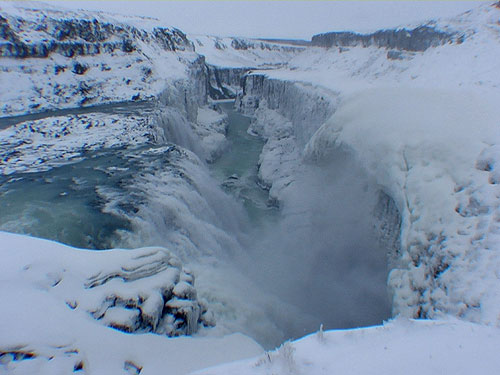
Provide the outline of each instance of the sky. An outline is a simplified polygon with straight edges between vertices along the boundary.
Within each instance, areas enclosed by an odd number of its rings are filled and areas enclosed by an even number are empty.
[[[130,1],[112,1],[44,0],[48,3],[73,9],[78,8],[90,10],[103,10],[131,15],[142,15],[158,18],[167,25],[176,27],[187,33],[229,36],[310,39],[312,35],[327,31],[340,30],[370,31],[385,27],[393,27],[426,20],[432,18],[453,16],[481,4],[481,1],[434,1],[430,0],[410,1],[401,0],[397,1],[285,1],[281,0],[269,1],[230,1],[226,0],[210,1]]]

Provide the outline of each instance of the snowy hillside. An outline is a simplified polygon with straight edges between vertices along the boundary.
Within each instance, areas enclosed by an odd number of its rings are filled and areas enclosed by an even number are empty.
[[[440,20],[436,24],[467,36],[462,43],[448,44],[421,52],[398,51],[397,59],[385,48],[354,46],[347,48],[314,49],[289,61],[290,68],[267,72],[254,72],[254,76],[265,75],[257,89],[251,86],[241,100],[243,108],[253,107],[254,97],[259,95],[269,101],[263,105],[262,98],[256,111],[258,122],[267,121],[266,107],[292,120],[297,139],[304,131],[304,119],[294,119],[295,113],[307,117],[318,113],[305,106],[295,106],[296,110],[282,111],[283,100],[274,98],[279,104],[269,104],[276,81],[298,81],[329,90],[337,102],[332,104],[335,114],[322,125],[321,121],[310,121],[308,131],[319,129],[304,147],[299,141],[294,157],[299,165],[303,154],[309,160],[326,160],[338,149],[346,150],[395,202],[402,218],[401,247],[396,255],[397,265],[390,275],[394,312],[409,316],[433,317],[446,312],[474,321],[498,325],[500,285],[498,281],[499,258],[497,253],[499,230],[498,178],[496,168],[500,140],[498,99],[500,82],[497,73],[500,55],[500,8],[488,4],[451,20]],[[283,171],[279,169],[274,177],[277,184],[282,185]],[[303,90],[301,100],[309,100],[311,89]],[[278,145],[290,141],[281,137],[275,147],[291,148]],[[255,85],[255,78],[249,76],[246,85]],[[287,193],[275,193],[278,200]],[[266,182],[274,178],[267,175]]]
[[[500,364],[497,353],[500,338],[500,5],[484,4],[456,17],[362,35],[350,32],[327,32],[302,45],[210,36],[188,35],[150,19],[88,12],[67,12],[37,4],[0,2],[0,229],[71,243],[75,247],[0,231],[0,299],[0,373],[132,373],[217,374],[494,373]],[[234,114],[223,110],[217,99],[235,99],[235,109],[251,118],[244,129],[261,144],[249,171],[216,180],[217,159],[232,151],[245,160],[252,156],[229,141]],[[351,328],[393,319],[376,327],[319,332],[261,354],[286,338],[295,339],[320,327]],[[266,197],[256,203],[240,192],[252,189]],[[74,247],[117,248],[104,251],[79,250]],[[242,359],[246,360],[207,369],[202,368]]]
[[[193,58],[193,46],[181,31],[156,26],[151,19],[131,19],[124,23],[103,14],[65,12],[53,9],[40,10],[26,5],[4,2],[0,6],[2,27],[0,49],[2,60],[2,116],[45,110],[129,100],[133,97],[144,99],[153,97],[165,88],[165,81],[154,78],[163,75],[172,79],[184,77],[186,66],[180,61],[181,57],[171,51],[186,51],[186,59]],[[154,63],[162,55],[163,64]]]

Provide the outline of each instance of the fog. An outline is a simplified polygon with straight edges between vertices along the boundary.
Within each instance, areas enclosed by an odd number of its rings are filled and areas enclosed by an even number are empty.
[[[279,299],[297,307],[309,318],[305,326],[296,331],[286,333],[288,337],[299,337],[306,333],[317,330],[320,324],[329,329],[364,326],[379,323],[390,316],[390,307],[387,289],[387,265],[386,250],[380,247],[374,232],[373,212],[378,196],[377,187],[356,164],[348,153],[338,152],[321,165],[306,165],[297,175],[286,196],[281,218],[277,224],[266,229],[256,230],[249,248],[249,258],[243,263],[244,267],[261,288],[276,295]]]

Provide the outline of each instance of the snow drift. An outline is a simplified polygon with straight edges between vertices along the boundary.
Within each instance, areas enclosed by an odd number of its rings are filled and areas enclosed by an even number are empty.
[[[38,248],[60,257],[59,246],[2,233],[6,249],[4,301],[16,301],[3,310],[2,361],[8,370],[23,372],[29,366],[49,372],[56,364],[77,370],[85,368],[107,371],[157,371],[162,348],[189,361],[191,349],[223,348],[236,340],[235,351],[223,352],[226,360],[257,354],[258,348],[246,339],[163,340],[151,335],[129,336],[100,325],[94,320],[128,331],[157,331],[161,333],[192,333],[196,327],[211,322],[197,293],[211,297],[208,308],[225,321],[218,327],[223,333],[240,329],[270,341],[283,331],[284,316],[293,310],[260,294],[235,268],[214,258],[242,256],[237,232],[241,210],[211,182],[200,158],[211,160],[223,149],[225,128],[223,116],[206,106],[208,94],[227,97],[235,95],[241,77],[237,107],[255,118],[249,130],[266,141],[259,160],[258,183],[269,191],[269,204],[281,208],[283,228],[291,233],[280,247],[271,240],[257,256],[256,268],[277,254],[277,264],[291,254],[297,256],[268,288],[285,289],[289,280],[298,280],[303,302],[328,314],[324,297],[343,270],[302,283],[300,272],[305,269],[307,275],[349,262],[350,246],[336,252],[335,239],[358,240],[364,245],[352,252],[365,279],[357,281],[362,289],[386,275],[368,266],[382,263],[370,250],[377,239],[386,245],[393,314],[416,318],[434,318],[434,322],[415,322],[402,319],[383,327],[341,332],[322,332],[253,361],[215,370],[211,373],[237,372],[278,373],[349,371],[367,371],[359,357],[371,358],[379,372],[464,371],[497,368],[497,358],[490,348],[498,346],[500,286],[498,246],[500,239],[498,102],[499,6],[483,6],[452,19],[432,22],[433,30],[460,37],[451,43],[430,43],[427,49],[395,50],[391,44],[379,46],[356,41],[340,48],[301,47],[279,48],[265,43],[197,36],[192,46],[205,55],[165,48],[157,39],[134,39],[137,48],[121,48],[98,55],[77,54],[78,61],[51,51],[45,60],[37,57],[19,61],[14,55],[5,59],[1,74],[7,83],[2,94],[3,114],[87,104],[101,96],[106,102],[152,96],[161,107],[153,133],[146,122],[136,141],[149,147],[140,153],[140,163],[148,173],[137,177],[138,184],[122,191],[123,182],[102,195],[133,191],[139,204],[131,210],[140,233],[130,239],[150,244],[162,237],[185,264],[191,257],[206,257],[194,267],[199,276],[195,292],[190,272],[183,272],[170,253],[163,250],[134,250],[117,256],[120,266],[78,266],[72,260],[49,262],[33,249]],[[48,124],[42,119],[5,132],[9,148],[18,133],[28,138],[31,125],[41,143]],[[90,346],[96,341],[70,327],[81,326],[109,347],[118,347],[116,358],[108,362]],[[212,352],[174,368],[181,374],[221,359]],[[336,215],[345,199],[363,220],[345,225]],[[134,146],[133,124],[119,121],[120,145]],[[99,137],[66,137],[73,156],[85,140],[99,148]],[[27,156],[18,160],[21,169],[34,167],[32,147],[26,146]],[[438,342],[449,346],[434,363]],[[32,314],[30,299],[43,307],[39,315]],[[177,146],[154,143],[173,141],[191,149],[196,155]],[[114,257],[123,252],[115,250],[91,257]],[[85,287],[102,276],[105,281],[88,291]],[[169,158],[173,158],[165,168],[162,158],[146,159],[153,154]],[[153,345],[159,351],[149,355],[142,345]],[[87,118],[85,124],[71,122],[77,131],[95,118]],[[2,172],[16,171],[16,165],[6,165]],[[343,238],[329,235],[344,228]],[[374,288],[375,296],[384,294],[385,288]],[[301,225],[300,218],[307,218],[313,225]],[[144,33],[151,28],[138,20]],[[9,26],[15,25],[15,16],[9,16]],[[48,322],[47,329],[39,326],[39,320]],[[124,206],[108,204],[109,211]],[[128,198],[122,194],[117,200],[121,204]],[[11,246],[23,250],[11,254]],[[397,343],[393,352],[387,342]],[[121,284],[135,285],[130,291]],[[54,137],[65,131],[54,129]],[[337,224],[329,233],[329,222]],[[329,358],[335,352],[341,360]]]

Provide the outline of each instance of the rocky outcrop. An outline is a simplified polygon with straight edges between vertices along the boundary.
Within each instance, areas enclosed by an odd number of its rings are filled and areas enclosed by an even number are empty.
[[[441,31],[432,26],[423,25],[412,29],[396,29],[380,30],[374,33],[368,34],[361,34],[353,32],[331,32],[315,35],[312,38],[311,44],[314,46],[327,47],[339,47],[360,46],[364,47],[375,46],[375,47],[410,51],[424,51],[430,47],[434,47],[448,43],[462,43],[465,37],[461,34]]]
[[[211,98],[215,100],[222,99],[235,99],[242,86],[242,77],[249,72],[252,68],[229,68],[216,66],[207,64],[208,84],[208,93]]]
[[[294,127],[294,133],[298,141],[303,145],[307,142],[312,135],[334,112],[337,105],[335,97],[330,91],[326,90],[303,83],[268,78],[265,74],[250,74],[242,77],[242,90],[236,101],[236,106],[244,113],[251,115],[259,108],[265,106],[267,109],[275,111],[288,120],[291,121]],[[265,100],[265,104],[261,103]]]
[[[102,53],[110,53],[118,49],[129,54],[137,49],[140,42],[154,43],[167,51],[194,51],[193,45],[180,30],[173,28],[155,27],[151,30],[140,29],[130,25],[103,21],[96,18],[59,18],[57,13],[49,16],[37,13],[36,10],[32,10],[27,18],[14,17],[7,15],[0,15],[0,56],[16,58],[45,58],[54,52],[67,57],[94,55]]]
[[[86,291],[81,300],[76,299],[66,302],[70,308],[76,308],[79,304],[86,305],[89,300],[94,301],[92,305],[86,307],[94,318],[101,321],[108,326],[127,332],[152,332],[169,336],[190,335],[196,332],[201,325],[214,325],[213,316],[208,313],[206,304],[197,299],[197,294],[194,284],[194,277],[190,272],[183,269],[180,261],[163,249],[148,248],[134,251],[127,263],[100,272],[88,278],[84,285]],[[128,290],[117,288],[117,284],[130,284]]]

